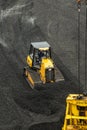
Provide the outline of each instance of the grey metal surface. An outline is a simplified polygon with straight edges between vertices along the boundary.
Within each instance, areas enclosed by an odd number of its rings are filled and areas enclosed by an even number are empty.
[[[32,42],[31,45],[35,48],[37,49],[42,48],[49,48],[50,46],[47,41],[42,41],[44,42],[40,41],[42,42]]]

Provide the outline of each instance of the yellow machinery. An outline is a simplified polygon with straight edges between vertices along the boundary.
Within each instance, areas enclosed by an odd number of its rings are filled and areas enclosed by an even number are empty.
[[[85,96],[82,94],[78,95],[80,94],[71,94],[67,97],[66,102],[67,104],[66,109],[66,113],[65,117],[64,126],[63,126],[62,130],[87,130],[87,96]]]
[[[87,95],[85,91],[85,94],[71,94],[67,97],[66,102],[66,111],[64,123],[62,130],[87,130]],[[80,12],[81,0],[77,0],[78,4],[78,75],[79,87],[81,87],[80,84],[80,47],[81,49],[80,44]],[[87,86],[87,78],[86,80],[87,76],[87,72],[86,70],[87,64],[87,60],[86,62],[87,58],[86,59],[87,55],[87,0],[85,0],[86,4],[86,25],[85,40],[85,90]]]
[[[28,55],[26,60],[27,64],[27,65],[24,69],[24,75],[26,78],[31,87],[34,88],[34,87],[39,85],[40,84],[50,83],[62,81],[64,80],[64,78],[62,74],[58,68],[56,66],[53,61],[51,57],[51,48],[49,44],[45,41],[41,42],[35,42],[31,43],[30,48],[29,55]]]

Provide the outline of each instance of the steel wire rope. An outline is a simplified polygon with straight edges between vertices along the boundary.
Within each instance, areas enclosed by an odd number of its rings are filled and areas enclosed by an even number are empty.
[[[78,79],[79,91],[80,93],[80,56],[81,58],[80,51],[80,9],[81,11],[80,7],[81,9],[81,4],[80,0],[77,0],[78,4],[77,2],[78,12],[78,38],[77,51],[77,60],[78,64],[77,62],[78,66]]]
[[[86,20],[85,25],[86,23],[85,34],[85,90],[87,90],[86,86],[87,88],[87,80],[86,82],[87,78],[87,67],[86,69],[87,65],[87,0],[85,0],[86,8]]]

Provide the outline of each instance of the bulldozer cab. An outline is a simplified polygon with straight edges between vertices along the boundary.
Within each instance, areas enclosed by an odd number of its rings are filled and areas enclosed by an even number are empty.
[[[33,42],[32,44],[31,42],[29,53],[29,55],[32,61],[32,67],[40,69],[39,68],[39,67],[41,63],[42,58],[51,58],[51,49],[50,45],[46,42]]]

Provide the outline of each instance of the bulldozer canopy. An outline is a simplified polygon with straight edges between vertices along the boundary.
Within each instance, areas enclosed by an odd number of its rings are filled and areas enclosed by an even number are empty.
[[[50,44],[49,46],[48,42],[45,41],[41,42],[34,42],[30,44],[35,48],[39,50],[48,50],[50,48]]]

